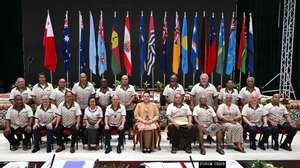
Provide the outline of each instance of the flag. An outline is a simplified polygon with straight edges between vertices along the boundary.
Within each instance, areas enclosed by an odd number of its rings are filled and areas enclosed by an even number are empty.
[[[63,40],[62,53],[64,61],[64,66],[65,72],[69,72],[71,67],[71,56],[70,39],[70,34],[68,24],[68,11],[66,11],[66,13],[64,23],[63,36]]]
[[[89,18],[90,22],[89,41],[89,67],[90,71],[94,74],[96,74],[96,64],[97,60],[96,57],[97,57],[96,53],[96,49],[95,34],[93,18],[91,11],[90,10],[90,14]]]
[[[209,43],[209,47],[207,59],[206,65],[207,69],[207,72],[205,72],[209,75],[213,74],[216,62],[217,47],[216,30],[216,23],[214,13],[212,13],[212,15],[210,25]]]
[[[194,19],[194,22],[192,38],[192,45],[191,56],[191,60],[193,68],[193,72],[196,73],[196,72],[199,68],[199,51],[198,46],[199,42],[198,27],[197,29],[198,25],[198,17],[196,12]]]
[[[85,71],[86,66],[85,49],[85,38],[84,27],[81,13],[79,10],[79,51],[80,49],[79,54],[79,58],[80,62],[79,60],[80,66],[80,73],[86,72]]]
[[[112,51],[111,62],[111,68],[114,74],[115,75],[116,75],[121,72],[121,67],[119,51],[119,47],[118,34],[116,30],[117,23],[116,12],[115,15],[113,19],[112,31],[111,40],[111,47]]]
[[[123,54],[123,59],[125,68],[128,76],[131,76],[132,74],[132,70],[131,53],[131,49],[130,32],[130,28],[129,15],[127,11],[127,14],[125,18],[125,24],[124,37]]]
[[[217,61],[216,73],[220,75],[223,75],[224,66],[225,52],[225,32],[224,28],[225,30],[224,23],[224,15],[222,12],[222,16],[220,26],[219,35],[218,44]]]
[[[249,17],[249,29],[248,44],[247,48],[248,56],[248,71],[252,76],[254,72],[254,46],[253,33],[253,29],[252,16],[250,12]]]
[[[173,52],[172,69],[173,73],[178,74],[178,72],[180,61],[180,26],[179,22],[178,13],[176,12],[175,28],[174,35],[173,48]]]
[[[147,64],[147,75],[150,75],[154,66],[155,62],[156,53],[155,50],[155,37],[154,24],[154,20],[152,11],[151,11],[149,27],[149,32],[148,47]]]
[[[229,42],[227,58],[226,73],[226,75],[231,75],[234,69],[236,56],[236,21],[235,14],[233,13],[231,21],[230,33]]]
[[[200,37],[201,38],[200,45],[200,63],[201,61],[200,66],[202,62],[203,67],[202,65],[202,71],[205,72],[206,72],[206,68],[207,52],[207,43],[206,30],[206,26],[205,11],[203,13],[202,21],[202,25]]]
[[[167,20],[167,12],[165,12],[164,19],[163,28],[162,39],[162,43],[163,47],[162,50],[162,54],[161,69],[163,73],[167,73],[168,69],[167,54],[167,39],[168,35]]]
[[[141,77],[144,73],[146,68],[145,58],[146,60],[146,43],[145,26],[143,13],[142,11],[140,20],[139,39],[139,43],[140,49],[139,47],[140,55],[140,71]]]
[[[247,46],[247,41],[245,27],[245,13],[244,11],[242,21],[242,25],[240,35],[240,41],[238,53],[238,57],[237,68],[239,70],[243,73],[245,74],[246,70],[246,66],[247,50],[246,52]]]
[[[103,25],[103,15],[102,11],[101,11],[99,23],[98,40],[97,39],[98,50],[97,50],[99,58],[99,75],[101,76],[107,69],[107,60],[105,44],[104,30]]]
[[[187,25],[186,12],[184,15],[183,22],[181,38],[182,38],[181,44],[182,48],[181,53],[182,58],[181,61],[181,67],[183,75],[186,75],[188,72],[188,46],[187,29]]]
[[[45,50],[44,61],[44,67],[48,70],[52,72],[55,72],[57,63],[57,59],[56,52],[55,42],[53,30],[50,18],[49,12],[48,11],[45,27],[43,41],[43,45]]]

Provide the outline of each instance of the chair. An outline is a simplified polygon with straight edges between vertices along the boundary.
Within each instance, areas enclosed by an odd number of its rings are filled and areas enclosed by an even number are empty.
[[[47,136],[47,130],[48,129],[44,128],[39,131],[40,137],[43,138],[41,137]],[[54,149],[53,144],[52,142],[51,147],[52,151]],[[45,143],[41,140],[43,139],[41,139],[40,143],[40,144],[44,144]],[[35,141],[33,139],[33,135],[32,137],[32,141]],[[54,138],[54,137],[53,136],[53,138]]]
[[[63,142],[66,142],[67,145],[69,140],[71,140],[67,137],[71,136],[71,130],[70,129],[67,129],[63,130]],[[78,150],[78,137],[75,138],[76,149]]]

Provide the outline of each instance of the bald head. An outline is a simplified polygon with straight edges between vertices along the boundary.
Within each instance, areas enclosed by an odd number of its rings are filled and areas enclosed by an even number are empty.
[[[172,76],[171,74],[170,80],[170,84],[173,86],[177,84],[178,77],[177,79],[177,77],[174,73]]]
[[[66,82],[64,78],[60,78],[58,82],[59,89],[60,88],[65,88],[66,86]]]
[[[200,84],[206,86],[208,85],[208,80],[209,78],[207,74],[205,73],[204,73],[200,75]]]
[[[85,73],[81,73],[80,76],[80,83],[82,84],[86,84],[87,82],[87,75]]]
[[[121,78],[122,85],[126,85],[124,86],[128,85],[128,83],[129,79],[127,75],[123,75]]]
[[[19,77],[18,79],[17,77],[16,83],[16,87],[19,88],[25,88],[25,79],[23,77]]]

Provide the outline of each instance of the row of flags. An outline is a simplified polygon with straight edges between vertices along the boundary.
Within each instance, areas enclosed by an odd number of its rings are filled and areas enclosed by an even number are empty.
[[[225,70],[226,75],[231,75],[236,69],[245,74],[247,70],[252,75],[254,71],[254,50],[252,17],[249,13],[249,31],[246,30],[246,15],[243,13],[241,32],[237,58],[236,57],[236,17],[234,12],[231,21],[227,55],[227,59],[225,53],[225,30],[224,15],[222,12],[218,36],[217,33],[215,14],[212,12],[209,28],[209,40],[206,39],[206,21],[205,12],[203,12],[202,23],[202,30],[200,33],[201,40],[199,37],[198,26],[198,13],[196,12],[194,18],[191,47],[190,53],[188,53],[188,27],[186,13],[184,13],[182,27],[179,21],[178,11],[176,12],[175,21],[175,26],[172,57],[172,72],[178,74],[180,67],[183,75],[187,74],[189,70],[189,61],[191,62],[193,75],[201,69],[210,76],[215,72],[223,76]],[[123,50],[121,56],[119,51],[119,35],[116,29],[118,24],[115,11],[112,25],[111,44],[111,60],[110,64],[113,74],[116,75],[121,72],[121,57],[122,57],[126,72],[130,77],[132,74],[132,59],[131,48],[130,27],[129,12],[125,18]],[[105,42],[103,23],[103,14],[101,10],[98,31],[96,40],[94,25],[94,20],[91,12],[89,12],[89,21],[90,25],[89,38],[89,68],[91,73],[97,74],[97,69],[100,76],[107,70],[107,56]],[[141,11],[139,31],[139,53],[140,73],[142,77],[145,71],[147,75],[151,75],[153,71],[157,55],[156,50],[153,12],[151,11],[149,22],[148,41],[146,40],[145,21],[143,12]],[[54,35],[49,13],[48,10],[43,42],[45,50],[44,67],[53,73],[56,69],[57,62]],[[70,34],[68,22],[68,10],[65,16],[63,34],[63,42],[62,53],[64,61],[65,72],[69,72],[71,68],[71,59]],[[79,10],[79,73],[84,72],[87,65],[85,57],[86,57],[84,25],[81,12]],[[168,71],[169,67],[167,59],[168,29],[167,16],[167,12],[165,12],[163,23],[162,42],[162,50],[160,70],[165,73]],[[235,66],[237,59],[237,68]]]

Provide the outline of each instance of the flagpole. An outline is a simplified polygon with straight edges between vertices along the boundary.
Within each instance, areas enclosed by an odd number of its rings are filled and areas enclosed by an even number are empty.
[[[221,79],[221,86],[223,86],[223,72],[220,76],[222,77],[220,77]]]
[[[154,89],[154,66],[152,69],[152,89]]]
[[[185,88],[185,75],[183,73],[183,88]]]
[[[79,57],[78,61],[79,59],[78,64],[78,80],[80,80],[80,43],[79,43],[78,50],[78,59]],[[81,13],[79,9],[78,13],[79,11],[79,42],[81,41],[81,24],[80,26],[81,22],[81,17],[80,19]]]
[[[163,77],[163,83],[165,87],[166,74],[164,72]]]
[[[192,82],[194,86],[195,82],[195,72],[193,72],[193,77],[192,81],[194,82]]]
[[[211,80],[212,85],[214,81],[214,79],[213,81],[214,75],[212,71]]]
[[[67,88],[69,85],[69,72],[67,70],[66,75]]]
[[[241,85],[242,73],[240,68],[239,77],[239,91],[241,89]]]
[[[53,83],[53,75],[51,70],[50,73],[50,82]]]

